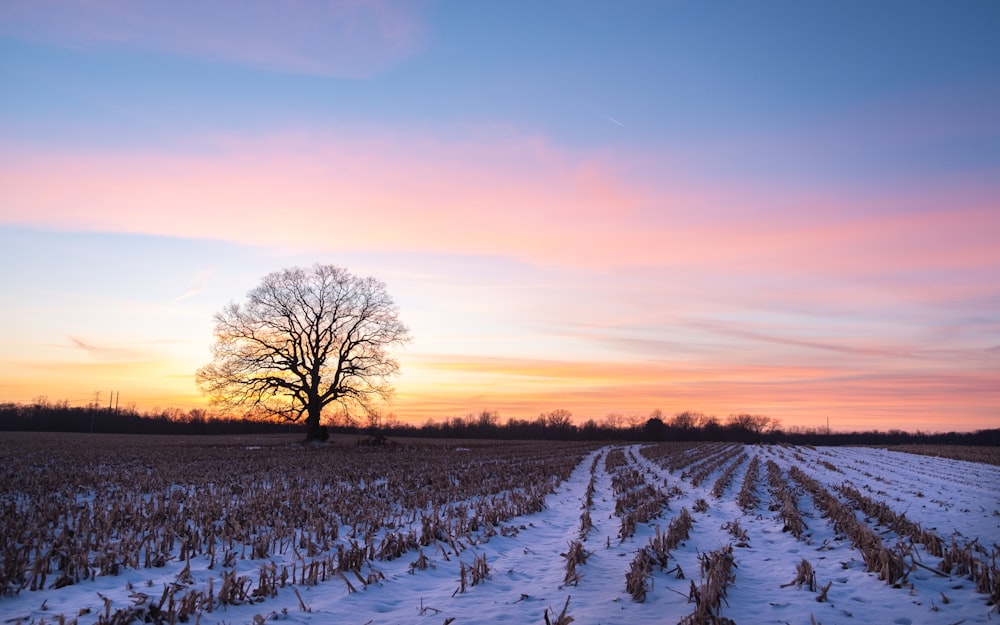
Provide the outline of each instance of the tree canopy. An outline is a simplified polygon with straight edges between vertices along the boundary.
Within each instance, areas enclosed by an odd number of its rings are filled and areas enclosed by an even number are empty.
[[[338,266],[317,264],[307,268],[294,267],[266,275],[258,286],[249,292],[245,303],[231,303],[215,315],[213,360],[196,373],[197,384],[217,407],[243,416],[295,421],[305,418],[308,441],[325,438],[321,422],[324,408],[335,403],[344,414],[371,409],[373,400],[388,400],[393,390],[388,380],[399,372],[399,365],[389,350],[409,340],[409,331],[399,318],[398,309],[382,282],[370,277],[359,277]]]

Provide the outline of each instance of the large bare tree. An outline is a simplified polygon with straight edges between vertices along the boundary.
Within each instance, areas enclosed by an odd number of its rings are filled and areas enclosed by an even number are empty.
[[[398,309],[381,282],[371,277],[361,278],[338,266],[317,264],[308,268],[291,268],[269,274],[251,291],[243,304],[231,303],[215,316],[213,360],[195,374],[199,386],[214,404],[232,413],[296,422],[305,417],[308,441],[326,438],[320,421],[325,407],[335,404],[347,415],[358,409],[367,411],[374,400],[387,399],[393,392],[388,380],[398,372],[399,366],[388,350],[409,340],[408,328],[398,318]]]

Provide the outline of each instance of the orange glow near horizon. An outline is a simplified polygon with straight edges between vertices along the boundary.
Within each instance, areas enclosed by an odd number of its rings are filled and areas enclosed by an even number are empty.
[[[721,417],[744,412],[769,415],[780,420],[783,427],[824,427],[828,417],[836,430],[899,429],[941,431],[955,405],[972,406],[979,412],[961,430],[995,428],[994,407],[998,392],[986,389],[993,377],[987,370],[970,379],[950,380],[931,374],[902,376],[890,385],[878,377],[854,379],[843,371],[822,368],[754,366],[740,368],[686,367],[681,363],[666,366],[647,363],[520,362],[500,359],[428,362],[427,372],[446,371],[453,384],[416,389],[402,388],[391,409],[402,419],[416,423],[486,410],[498,410],[502,417],[531,418],[555,408],[569,408],[578,424],[591,418],[597,421],[612,413],[645,418],[657,408],[668,417],[687,409]]]
[[[823,427],[829,419],[834,431],[889,429],[948,431],[948,414],[956,404],[964,404],[970,414],[959,431],[997,427],[992,413],[997,391],[986,391],[993,374],[984,371],[975,379],[952,380],[931,375],[894,379],[891,388],[881,379],[840,380],[840,372],[821,368],[754,366],[732,369],[642,363],[531,361],[498,358],[474,359],[459,356],[427,358],[410,363],[407,378],[418,382],[400,384],[393,402],[383,408],[404,422],[418,425],[487,410],[499,411],[502,422],[509,418],[528,419],[557,408],[570,409],[577,424],[592,419],[599,422],[612,413],[643,420],[659,408],[667,418],[686,409],[720,417],[743,412],[768,415],[780,420],[782,427]],[[119,393],[119,405],[150,413],[167,409],[212,410],[194,386],[193,375],[159,376],[156,365],[137,366],[133,363],[126,366],[46,366],[45,374],[70,380],[55,388],[6,374],[0,390],[5,400],[28,404],[42,397],[51,402],[67,401],[71,405],[90,405],[98,392],[98,405],[106,406],[113,390]],[[111,379],[119,380],[119,388],[102,388]]]

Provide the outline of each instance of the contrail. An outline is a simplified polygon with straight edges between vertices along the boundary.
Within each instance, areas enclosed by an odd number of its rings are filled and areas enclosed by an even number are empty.
[[[605,114],[601,115],[609,121],[621,127],[622,127],[626,126],[621,122]]]

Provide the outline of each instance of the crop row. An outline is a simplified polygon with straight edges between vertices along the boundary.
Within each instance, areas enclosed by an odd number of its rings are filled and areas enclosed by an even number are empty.
[[[636,524],[645,523],[660,516],[663,510],[669,508],[671,493],[651,484],[647,483],[644,473],[637,468],[637,460],[634,456],[626,459],[626,464],[615,464],[611,474],[612,490],[616,498],[614,514],[621,519],[619,538],[622,542],[635,534]],[[610,454],[620,450],[613,450]]]
[[[511,444],[493,447],[457,448],[430,446],[379,451],[350,445],[309,451],[293,446],[145,446],[141,455],[122,447],[120,456],[96,456],[93,449],[2,448],[7,465],[21,468],[0,474],[0,595],[66,586],[128,570],[157,569],[169,562],[198,562],[210,571],[220,569],[207,588],[189,589],[186,595],[142,602],[149,609],[166,610],[171,603],[209,611],[217,605],[266,597],[277,585],[312,583],[338,577],[349,587],[371,583],[378,574],[372,562],[397,558],[430,547],[454,553],[499,533],[517,533],[517,527],[501,525],[507,519],[541,510],[546,496],[572,471],[589,449],[581,445]],[[234,575],[233,570],[242,559],[258,562],[257,575]],[[292,563],[274,571],[266,559],[278,553]],[[469,566],[470,581],[480,568]]]
[[[684,580],[684,573],[679,564],[672,564],[671,552],[679,548],[689,537],[696,521],[685,507],[667,523],[666,532],[658,525],[653,528],[654,532],[646,544],[637,550],[625,574],[625,591],[637,602],[645,601],[650,590],[653,577],[656,571]],[[729,544],[713,551],[698,554],[701,583],[691,582],[687,601],[695,605],[693,611],[680,620],[686,625],[705,625],[730,622],[719,614],[728,590],[735,580],[735,560],[733,545]],[[680,468],[687,465],[680,458],[695,459],[699,466],[696,470],[701,481],[715,469],[729,462],[713,488],[713,493],[720,498],[738,469],[747,460],[738,447],[712,447],[711,453],[685,453],[685,449],[672,446],[643,447],[641,454],[648,459],[656,459],[662,466]],[[619,483],[628,483],[631,493],[661,493],[639,479],[642,474],[630,462],[616,469]],[[745,546],[749,536],[736,520],[725,527],[741,546]],[[704,512],[709,508],[703,498],[695,502],[695,510]],[[681,496],[682,492],[676,484],[668,490],[671,495]],[[657,514],[637,519],[638,523],[649,523]],[[657,502],[656,497],[648,497],[648,502]],[[629,536],[636,530],[633,522]]]
[[[666,442],[642,447],[639,454],[672,473],[682,470],[686,467],[712,457],[721,449],[725,449],[728,445],[721,443],[700,444],[696,443]]]
[[[906,518],[905,514],[896,513],[886,502],[871,499],[846,483],[836,489],[855,507],[866,515],[875,519],[879,524],[892,530],[902,537],[909,539],[912,543],[921,545],[932,555],[942,558],[937,569],[946,574],[954,573],[974,581],[978,592],[988,595],[990,604],[1000,603],[1000,570],[997,566],[997,559],[1000,554],[1000,546],[993,545],[993,554],[989,553],[975,541],[960,546],[953,536],[949,546],[937,534]],[[914,564],[921,566],[914,559]]]
[[[789,472],[791,477],[811,494],[815,504],[833,523],[835,530],[846,535],[854,547],[859,550],[869,572],[875,572],[885,583],[898,587],[904,583],[913,567],[905,563],[905,556],[910,554],[903,544],[893,548],[885,546],[878,535],[866,524],[858,520],[853,510],[841,502],[819,483],[796,466],[792,466]]]

